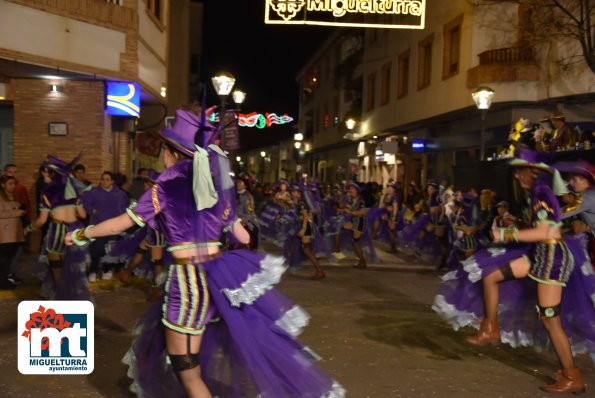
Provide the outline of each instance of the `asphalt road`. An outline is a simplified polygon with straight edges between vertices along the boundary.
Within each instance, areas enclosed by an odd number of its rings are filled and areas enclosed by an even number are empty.
[[[310,268],[304,267],[295,274],[287,274],[278,288],[308,311],[312,318],[301,339],[324,359],[319,363],[347,389],[349,397],[360,398],[410,397],[479,398],[549,397],[538,389],[558,367],[553,351],[538,353],[531,349],[513,349],[504,345],[475,348],[466,344],[463,338],[473,330],[452,331],[430,308],[440,284],[439,275],[432,267],[416,264],[398,256],[382,254],[383,263],[366,270],[357,270],[350,267],[355,260],[346,259],[337,264],[324,263],[327,278],[320,281],[309,281]],[[131,343],[130,329],[148,306],[148,285],[137,284],[130,286],[120,286],[112,290],[94,289],[96,315],[95,370],[90,376],[26,376],[19,373],[16,366],[17,308],[19,299],[5,298],[0,300],[0,397],[129,397],[126,367],[119,362]],[[588,397],[595,393],[595,367],[589,358],[583,356],[576,359],[588,382]],[[33,289],[23,289],[23,296],[35,293]]]

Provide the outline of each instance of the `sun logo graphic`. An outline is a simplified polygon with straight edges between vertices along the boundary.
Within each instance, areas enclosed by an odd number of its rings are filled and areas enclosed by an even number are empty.
[[[23,374],[90,374],[94,367],[94,305],[88,301],[22,301],[18,307],[18,369]]]

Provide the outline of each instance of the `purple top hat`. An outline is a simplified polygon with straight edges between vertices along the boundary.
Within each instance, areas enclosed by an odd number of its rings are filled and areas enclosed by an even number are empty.
[[[552,174],[553,170],[547,163],[552,160],[552,155],[547,153],[538,152],[530,149],[520,148],[515,152],[516,158],[510,161],[510,166],[515,167],[526,167],[535,168],[546,171]]]
[[[578,161],[563,161],[555,163],[552,167],[564,173],[568,173],[582,176],[589,180],[592,185],[595,185],[595,166],[587,161],[580,160]]]
[[[202,145],[210,142],[212,135],[216,133],[216,129],[212,124],[205,120],[201,123],[200,117],[189,111],[180,109],[176,111],[176,116],[174,124],[171,128],[166,127],[161,131],[160,135],[163,140],[175,149],[187,156],[192,156],[195,150],[195,139],[196,133],[200,130],[203,135],[200,144]]]

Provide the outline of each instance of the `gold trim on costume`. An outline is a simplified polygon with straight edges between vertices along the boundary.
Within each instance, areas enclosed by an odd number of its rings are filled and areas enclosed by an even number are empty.
[[[161,212],[161,209],[158,197],[158,186],[156,183],[152,188],[152,200],[153,206],[155,210],[155,213],[158,214]]]
[[[583,201],[583,195],[579,194],[575,199],[572,204],[570,204],[562,208],[561,212],[563,213],[561,214],[567,214],[575,211],[579,208]]]

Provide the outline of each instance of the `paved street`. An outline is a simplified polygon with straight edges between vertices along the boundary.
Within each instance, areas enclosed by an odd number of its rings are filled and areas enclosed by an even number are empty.
[[[434,296],[440,285],[439,275],[431,267],[412,263],[405,259],[383,252],[382,263],[367,270],[355,270],[350,266],[355,260],[346,259],[337,264],[324,263],[327,279],[320,281],[310,281],[307,277],[312,271],[308,266],[293,275],[287,274],[279,288],[306,309],[313,319],[301,338],[324,359],[319,363],[347,388],[349,397],[361,398],[410,397],[505,398],[550,396],[537,389],[558,366],[553,352],[537,353],[530,349],[512,349],[507,346],[471,348],[463,340],[472,330],[453,332],[430,308]],[[148,285],[137,284],[109,290],[95,290],[96,309],[95,370],[90,376],[22,376],[16,366],[17,299],[3,298],[0,302],[0,388],[2,397],[129,397],[126,367],[119,362],[131,342],[129,330],[147,306]],[[577,359],[586,377],[592,394],[595,390],[595,369],[590,360],[584,356]],[[34,290],[22,290],[31,294]]]

